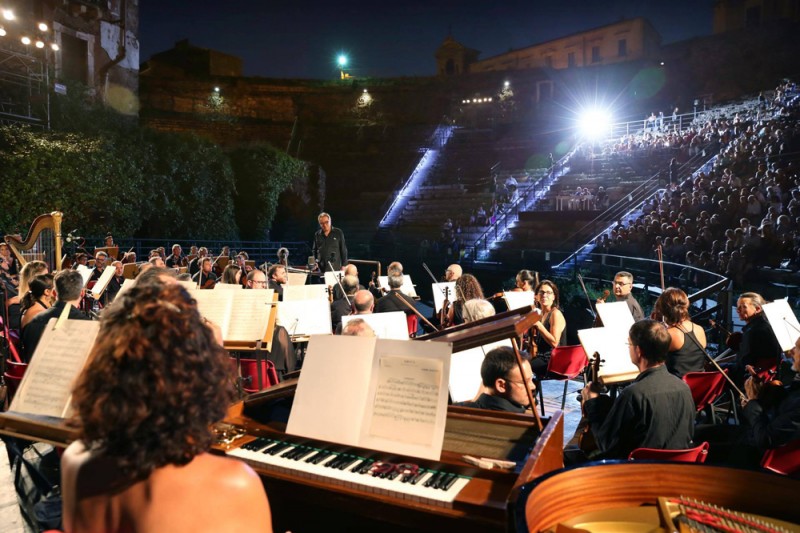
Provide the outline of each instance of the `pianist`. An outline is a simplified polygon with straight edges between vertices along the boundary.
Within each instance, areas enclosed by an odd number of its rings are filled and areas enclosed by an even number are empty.
[[[530,406],[526,388],[529,387],[533,388],[532,372],[528,361],[523,362],[525,376],[521,375],[513,349],[509,347],[500,347],[492,350],[487,353],[481,366],[481,376],[484,390],[475,401],[461,402],[460,406],[518,413],[522,413]]]
[[[258,476],[242,462],[207,453],[212,440],[209,425],[222,419],[233,396],[228,357],[199,314],[192,298],[181,285],[152,280],[137,284],[117,299],[104,313],[102,325],[87,366],[74,391],[75,420],[79,429],[79,439],[67,448],[62,458],[63,527],[65,532],[132,531],[272,531],[269,503]]]

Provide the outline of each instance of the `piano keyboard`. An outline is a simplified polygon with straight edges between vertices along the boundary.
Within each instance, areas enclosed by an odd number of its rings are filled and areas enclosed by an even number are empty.
[[[385,495],[441,507],[451,508],[456,496],[471,478],[455,474],[419,468],[415,471],[400,465],[387,475],[379,473],[386,470],[386,464],[375,459],[267,438],[259,438],[241,447],[228,451],[227,455],[239,458],[256,467],[300,476],[360,490],[370,493]]]

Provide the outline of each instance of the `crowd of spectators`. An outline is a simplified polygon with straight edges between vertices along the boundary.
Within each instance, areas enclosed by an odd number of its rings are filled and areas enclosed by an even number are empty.
[[[655,258],[657,247],[661,247],[663,259],[720,273],[741,284],[762,267],[784,267],[796,271],[800,266],[800,173],[798,169],[800,146],[799,95],[795,84],[787,81],[777,88],[773,99],[760,98],[752,108],[731,118],[721,117],[711,119],[688,132],[673,137],[688,140],[688,146],[703,146],[709,156],[718,154],[711,167],[661,191],[647,201],[638,217],[617,225],[597,240],[594,252]],[[693,142],[700,136],[701,142]]]

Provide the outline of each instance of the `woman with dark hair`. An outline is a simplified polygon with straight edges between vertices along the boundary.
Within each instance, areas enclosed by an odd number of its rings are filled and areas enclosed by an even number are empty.
[[[464,274],[456,280],[454,300],[449,312],[449,320],[450,324],[456,325],[465,323],[464,310],[464,302],[474,299],[484,299],[484,295],[480,284],[476,278],[470,274]]]
[[[523,269],[516,276],[515,282],[516,286],[512,291],[519,291],[528,292],[533,291],[533,286],[535,279],[533,274],[531,271]]]
[[[241,268],[237,265],[229,263],[225,268],[222,273],[221,279],[220,283],[236,285],[240,284],[241,274]]]
[[[658,298],[654,307],[654,316],[661,320],[667,325],[671,340],[666,362],[667,370],[676,376],[681,377],[688,372],[703,371],[705,364],[705,357],[703,350],[707,343],[705,333],[702,327],[692,322],[689,317],[689,301],[685,292],[677,288],[669,287]]]
[[[29,291],[22,296],[20,305],[21,321],[21,328],[25,328],[34,317],[54,304],[56,299],[55,295],[53,278],[53,274],[43,274],[32,279],[29,284]]]
[[[534,325],[534,342],[537,348],[537,357],[532,360],[531,364],[533,371],[539,379],[546,374],[552,349],[560,345],[566,344],[566,320],[559,308],[559,293],[556,284],[549,280],[542,280],[535,288],[535,299],[542,311],[542,319]]]
[[[63,527],[66,532],[127,531],[222,531],[247,530],[272,531],[269,504],[259,477],[245,463],[207,453],[213,439],[209,426],[223,418],[233,395],[231,370],[227,355],[209,324],[202,319],[190,294],[178,284],[151,281],[136,285],[118,298],[104,313],[99,334],[72,397],[79,438],[68,447],[62,458]]]

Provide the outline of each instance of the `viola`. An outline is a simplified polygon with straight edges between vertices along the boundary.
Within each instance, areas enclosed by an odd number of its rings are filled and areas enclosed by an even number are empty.
[[[748,365],[744,368],[750,376],[756,386],[758,391],[757,398],[766,409],[768,409],[779,404],[785,396],[785,390],[781,381],[776,378],[777,372],[773,370],[758,372],[752,365]]]
[[[450,313],[451,304],[449,298],[449,287],[444,287],[444,300],[442,304],[442,307],[439,313],[439,320],[440,328],[443,329],[447,328],[451,326]]]
[[[732,333],[712,319],[709,319],[709,323],[711,327],[717,329],[727,336],[725,342],[726,347],[734,351],[738,351],[741,344],[742,338],[742,332],[734,332]]]

